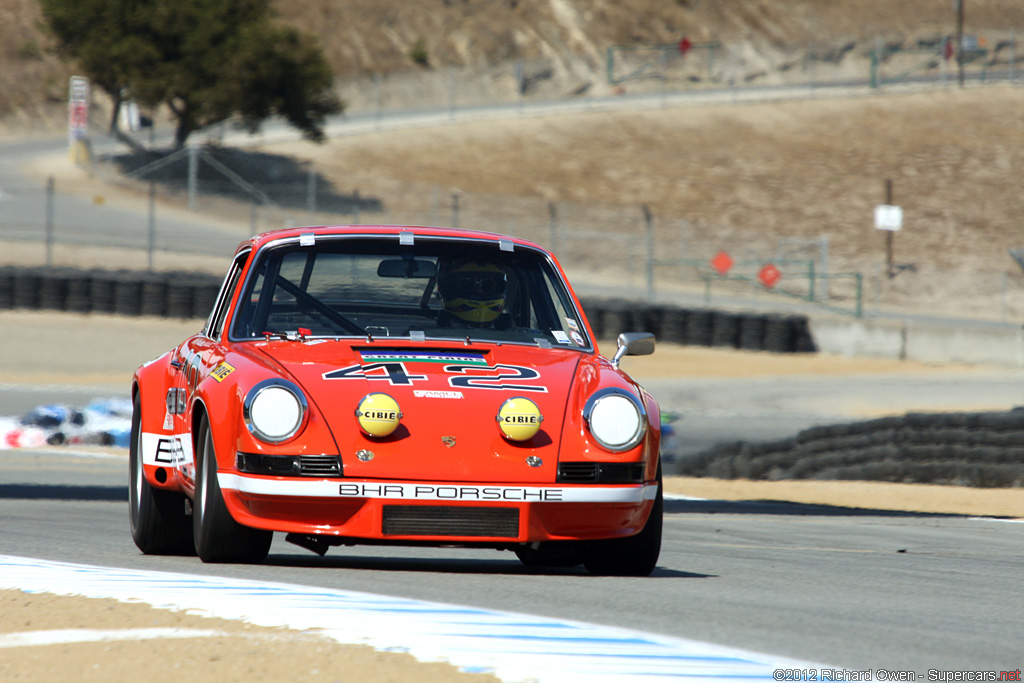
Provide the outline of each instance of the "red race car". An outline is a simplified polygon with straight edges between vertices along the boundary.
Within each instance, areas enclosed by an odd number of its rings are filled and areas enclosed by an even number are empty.
[[[459,546],[511,550],[529,566],[584,566],[593,574],[647,576],[656,566],[661,544],[662,494],[659,454],[660,414],[656,401],[617,366],[622,355],[653,353],[653,334],[623,333],[613,360],[598,355],[592,331],[554,256],[531,242],[491,233],[420,227],[348,226],[285,229],[259,235],[239,246],[204,330],[137,370],[132,381],[133,414],[130,453],[130,524],[133,540],[144,553],[192,553],[206,562],[260,562],[268,555],[273,532],[284,532],[288,541],[323,555],[330,546],[360,544]]]

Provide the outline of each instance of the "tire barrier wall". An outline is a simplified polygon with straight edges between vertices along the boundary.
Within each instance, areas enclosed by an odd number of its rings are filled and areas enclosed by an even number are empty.
[[[83,270],[67,268],[28,268],[0,267],[0,309],[51,310],[73,312],[180,318],[206,318],[212,308],[222,280],[208,273]],[[624,331],[647,331],[654,333],[658,340],[669,343],[785,353],[817,351],[806,316],[735,312],[707,309],[689,309],[665,305],[653,305],[618,299],[583,299],[581,303],[598,337],[612,340]]]
[[[615,339],[621,332],[646,331],[654,333],[658,341],[678,344],[785,353],[817,351],[807,316],[766,313],[749,313],[704,309],[690,309],[666,305],[650,305],[633,301],[613,299],[592,299],[583,297],[581,303],[597,337],[601,339]]]
[[[861,422],[812,427],[788,439],[760,443],[738,442],[722,444],[679,462],[675,474],[726,479],[777,480],[801,479],[824,480],[858,480],[956,485],[978,487],[1024,487],[1024,407],[1003,412],[910,414]]]
[[[185,272],[165,272],[155,273],[131,271],[85,270],[66,268],[7,268],[0,268],[0,309],[50,310],[80,313],[100,313],[133,316],[150,316],[186,319],[205,319],[211,311],[221,284],[221,279],[207,273]]]

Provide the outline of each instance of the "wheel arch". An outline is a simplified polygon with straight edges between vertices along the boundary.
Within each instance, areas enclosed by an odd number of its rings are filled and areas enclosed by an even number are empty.
[[[131,398],[133,402],[138,396],[143,410],[142,419],[142,430],[146,432],[157,433],[163,432],[163,420],[168,388],[172,386],[172,378],[170,366],[170,351],[153,361],[137,369],[133,376],[131,388]]]
[[[206,417],[208,428],[213,429],[210,427],[209,414],[205,401],[201,398],[195,400],[192,405],[189,422],[189,433],[192,444],[193,452],[197,468],[199,458],[205,455],[202,451],[200,440],[202,438],[201,429],[203,418]]]

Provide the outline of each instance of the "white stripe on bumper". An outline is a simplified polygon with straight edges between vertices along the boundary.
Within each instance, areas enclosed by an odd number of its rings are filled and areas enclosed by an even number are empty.
[[[656,498],[658,486],[654,484],[629,486],[514,486],[475,484],[449,484],[418,482],[317,480],[291,480],[254,477],[230,473],[219,473],[218,481],[221,488],[252,495],[322,498],[376,498],[394,500],[508,502],[595,503],[638,503]]]

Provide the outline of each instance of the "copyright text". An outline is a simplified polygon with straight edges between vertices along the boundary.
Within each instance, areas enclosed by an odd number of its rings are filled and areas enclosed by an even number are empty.
[[[1018,682],[1022,681],[1020,669],[1000,671],[957,671],[930,669],[924,674],[912,671],[881,669],[855,670],[822,668],[823,669],[797,669],[777,669],[773,671],[773,678],[777,681],[808,682],[887,681],[925,681],[945,683],[981,683]]]

